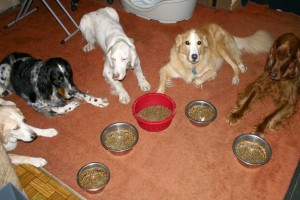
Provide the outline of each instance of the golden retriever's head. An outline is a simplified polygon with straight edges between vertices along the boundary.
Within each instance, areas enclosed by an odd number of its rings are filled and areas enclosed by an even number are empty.
[[[184,54],[189,62],[193,64],[198,63],[201,58],[202,55],[204,54],[208,47],[207,40],[206,36],[204,35],[200,32],[194,29],[189,30],[184,33],[178,35],[175,40],[176,49],[179,54]]]
[[[269,75],[271,79],[277,80],[291,78],[298,76],[300,76],[300,40],[297,36],[292,33],[287,33],[277,38],[272,47],[269,53],[265,66],[265,70]]]

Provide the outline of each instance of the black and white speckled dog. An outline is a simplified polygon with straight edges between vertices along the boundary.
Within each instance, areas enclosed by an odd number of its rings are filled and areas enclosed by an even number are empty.
[[[80,103],[77,101],[68,101],[74,97],[85,101],[95,106],[104,107],[110,103],[104,98],[96,98],[88,95],[82,92],[73,84],[72,71],[70,64],[65,59],[57,57],[44,61],[37,59],[26,53],[15,52],[4,58],[0,64],[0,96],[7,96],[13,92],[25,99],[32,108],[38,112],[48,115],[57,115],[69,112],[78,107]]]

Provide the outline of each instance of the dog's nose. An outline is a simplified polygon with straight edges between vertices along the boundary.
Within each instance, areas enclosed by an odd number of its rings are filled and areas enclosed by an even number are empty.
[[[270,73],[271,78],[272,77],[273,78],[277,77],[277,72],[273,71]]]
[[[198,56],[197,54],[192,54],[191,56],[193,60],[197,60]]]
[[[37,134],[34,132],[32,132],[31,137],[32,140],[35,140],[37,138]]]
[[[113,73],[113,78],[116,79],[120,76],[118,75],[120,74],[116,73],[114,75]]]
[[[68,94],[70,96],[72,96],[77,92],[73,91],[69,91]]]

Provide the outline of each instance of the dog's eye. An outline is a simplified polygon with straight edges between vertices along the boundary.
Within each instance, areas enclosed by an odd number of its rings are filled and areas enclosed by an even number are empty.
[[[190,42],[188,41],[185,42],[186,45],[190,45]]]
[[[201,45],[201,43],[203,42],[199,41],[198,40],[197,45]]]
[[[124,62],[125,60],[126,62],[126,58],[125,58],[120,59]]]

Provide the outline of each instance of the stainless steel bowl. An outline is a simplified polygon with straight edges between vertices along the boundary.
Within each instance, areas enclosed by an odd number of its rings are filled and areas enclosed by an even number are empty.
[[[266,140],[259,136],[254,134],[243,134],[238,136],[237,136],[233,142],[232,147],[234,153],[237,158],[243,165],[248,166],[261,166],[265,164],[270,160],[272,155],[272,151],[270,146]],[[244,142],[246,145],[246,143],[251,144],[247,147],[248,146],[244,145],[243,148],[250,148],[244,152],[255,151],[259,151],[263,152],[264,155],[265,153],[264,159],[261,158],[254,162],[255,158],[254,160],[249,158],[245,159],[247,158],[241,154],[243,153],[238,151],[240,147]],[[254,153],[253,156],[255,155]]]
[[[201,100],[194,100],[187,104],[185,108],[185,114],[187,118],[188,118],[191,123],[197,126],[205,126],[209,124],[215,120],[217,116],[217,110],[213,104],[207,101]],[[191,117],[189,113],[189,110],[193,108],[195,106],[202,106],[210,109],[212,113],[211,117],[209,119],[197,120]]]
[[[122,122],[118,122],[120,123],[114,123],[108,126],[103,130],[100,138],[102,146],[106,149],[111,152],[116,153],[126,152],[132,149],[137,143],[139,138],[139,134],[137,129],[132,125],[128,123]]]
[[[79,187],[88,192],[93,193],[101,191],[108,183],[110,179],[110,172],[109,168],[105,165],[101,163],[96,162],[92,162],[87,164],[80,168],[80,169],[77,174],[77,183]],[[93,183],[93,187],[91,187],[90,183]],[[94,173],[93,176],[90,174]]]

